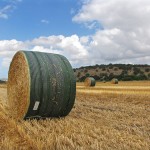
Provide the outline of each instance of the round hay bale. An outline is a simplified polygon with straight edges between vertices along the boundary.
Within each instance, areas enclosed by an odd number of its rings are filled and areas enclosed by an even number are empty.
[[[114,78],[113,78],[111,82],[113,84],[118,84],[118,79]]]
[[[12,116],[17,119],[24,119],[42,117],[42,118],[51,117],[60,117],[68,115],[72,108],[74,104],[76,92],[76,82],[73,70],[68,60],[63,56],[56,54],[36,52],[26,51],[19,51],[14,56],[10,65],[8,77],[8,104],[9,104]]]
[[[96,82],[94,78],[92,77],[87,77],[84,82],[84,85],[87,86],[95,86]]]

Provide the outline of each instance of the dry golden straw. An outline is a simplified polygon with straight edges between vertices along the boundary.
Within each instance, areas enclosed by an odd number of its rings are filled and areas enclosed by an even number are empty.
[[[24,53],[20,52],[19,52],[17,53],[16,53],[11,63],[8,76],[8,87],[7,85],[8,91],[8,102],[10,110],[12,116],[17,119],[24,118],[24,117],[28,110],[28,108],[30,101],[30,76],[28,64],[25,56]]]
[[[23,121],[17,122],[9,116],[8,112],[8,108],[6,104],[7,98],[7,92],[6,88],[0,88],[0,150],[70,150],[150,150],[150,124],[149,126],[150,118],[150,113],[149,109],[150,103],[150,81],[130,81],[126,82],[120,81],[118,85],[114,86],[108,82],[104,84],[101,82],[97,82],[95,88],[85,88],[84,83],[77,83],[77,94],[75,106],[73,110],[68,117],[60,119],[52,119]],[[117,92],[121,89],[122,91]],[[82,89],[85,91],[80,91]]]

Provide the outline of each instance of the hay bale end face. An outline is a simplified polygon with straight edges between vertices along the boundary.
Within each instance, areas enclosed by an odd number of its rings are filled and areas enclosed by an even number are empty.
[[[118,84],[118,79],[114,78],[115,79],[112,79],[111,83],[114,84]]]
[[[84,82],[84,85],[88,87],[93,86],[91,87],[95,86],[96,82],[94,78],[92,77],[87,77]]]
[[[76,83],[74,73],[72,68],[68,60],[63,56],[56,54],[36,52],[26,51],[19,51],[14,56],[10,65],[8,77],[8,102],[12,116],[17,119],[23,119],[41,117],[60,117],[68,115],[72,108],[74,104],[76,92]]]

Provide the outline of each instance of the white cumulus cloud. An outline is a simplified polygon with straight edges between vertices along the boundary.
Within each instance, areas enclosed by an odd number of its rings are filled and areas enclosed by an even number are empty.
[[[103,30],[99,29],[91,37],[92,41],[89,45],[89,49],[93,51],[93,58],[99,62],[101,62],[100,60],[105,63],[110,62],[116,62],[129,63],[127,62],[136,63],[150,63],[150,49],[150,0],[134,0],[130,1],[126,0],[89,0],[87,1],[85,0],[83,5],[77,14],[73,17],[73,21],[80,23],[88,24],[92,24],[96,21],[104,28]]]
[[[95,32],[91,35],[83,36],[79,36],[75,34],[68,36],[60,35],[42,36],[28,41],[6,40],[0,40],[0,57],[2,60],[0,66],[4,66],[8,68],[9,63],[16,51],[21,50],[26,50],[47,52],[60,54],[66,56],[74,67],[77,67],[85,65],[103,64],[114,63],[122,63],[145,64],[150,64],[150,0],[134,0],[130,1],[126,0],[85,0],[81,8],[78,12],[73,18],[73,22],[82,23],[86,25],[91,29],[96,28]],[[103,26],[103,30],[97,27],[97,23],[101,26]]]
[[[78,66],[82,64],[88,65],[88,57],[89,55],[85,45],[83,45],[81,41],[87,41],[85,37],[80,39],[77,35],[73,35],[68,37],[66,37],[62,35],[55,36],[51,35],[53,36],[45,37],[41,37],[34,39],[30,41],[26,41],[8,40],[1,40],[0,43],[0,57],[3,59],[2,64],[4,66],[8,68],[9,66],[10,61],[15,53],[20,50],[39,51],[43,52],[60,54],[66,56],[72,64],[74,66]]]

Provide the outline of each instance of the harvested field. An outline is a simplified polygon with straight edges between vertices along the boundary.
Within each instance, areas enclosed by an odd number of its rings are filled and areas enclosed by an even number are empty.
[[[77,91],[76,102],[74,107],[71,112],[67,117],[59,119],[33,120],[21,121],[17,122],[10,117],[9,116],[9,109],[7,105],[7,91],[6,86],[0,86],[0,131],[1,135],[0,140],[0,149],[8,150],[15,149],[44,149],[72,150],[76,149],[80,150],[97,150],[102,149],[106,150],[119,149],[149,150],[150,148],[150,102],[150,82],[146,81],[142,82],[121,82],[117,85],[113,85],[110,83],[96,83],[96,86],[94,87],[85,88],[84,83],[77,83]]]

